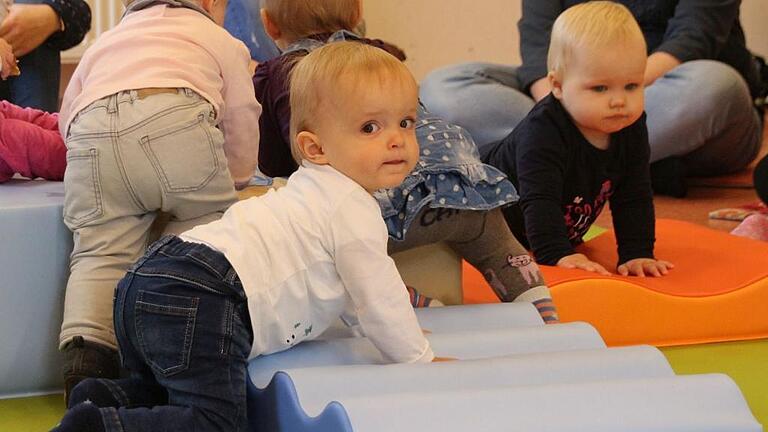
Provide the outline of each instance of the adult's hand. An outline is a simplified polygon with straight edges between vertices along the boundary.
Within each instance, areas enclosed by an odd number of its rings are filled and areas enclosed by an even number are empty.
[[[536,81],[531,85],[530,90],[533,99],[537,102],[541,100],[551,92],[551,86],[548,78],[544,77]]]
[[[0,25],[0,37],[6,40],[13,48],[13,52],[16,57],[24,56],[42,44],[54,33],[62,29],[58,14],[49,6],[45,4],[14,4],[5,20]]]
[[[649,56],[648,59],[645,72],[644,83],[647,86],[651,85],[657,79],[676,67],[681,64],[680,60],[670,54],[661,51],[657,51]]]

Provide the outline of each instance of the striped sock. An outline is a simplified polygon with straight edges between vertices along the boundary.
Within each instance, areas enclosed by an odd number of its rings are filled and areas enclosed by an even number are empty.
[[[438,300],[426,296],[420,293],[414,288],[410,286],[406,286],[410,299],[412,307],[416,308],[433,307],[437,307],[444,306],[444,304]]]
[[[555,307],[553,302],[551,298],[543,298],[532,302],[541,316],[545,324],[553,324],[559,322],[559,318]]]

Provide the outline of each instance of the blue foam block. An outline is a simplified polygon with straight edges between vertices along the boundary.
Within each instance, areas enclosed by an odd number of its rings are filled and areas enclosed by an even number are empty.
[[[72,236],[62,222],[63,184],[59,182],[13,180],[0,186],[0,299],[0,388],[0,397],[12,397],[56,391],[62,387],[61,370],[61,356],[58,350],[58,337],[62,317],[64,292],[69,272],[69,255],[72,249]]]
[[[251,360],[249,367],[249,418],[251,431],[464,431],[468,430],[507,431],[715,431],[746,432],[761,431],[734,381],[723,375],[676,376],[664,357],[656,348],[648,346],[607,348],[593,327],[583,323],[543,325],[540,319],[511,319],[509,315],[536,313],[532,306],[503,304],[451,307],[416,311],[421,325],[434,333],[427,336],[438,356],[457,357],[458,361],[423,364],[386,364],[368,339],[337,330],[342,337],[304,343],[284,352]]]

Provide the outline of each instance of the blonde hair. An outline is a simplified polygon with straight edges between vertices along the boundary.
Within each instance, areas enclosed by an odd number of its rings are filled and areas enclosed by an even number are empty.
[[[590,1],[569,8],[562,12],[553,24],[547,60],[547,67],[549,71],[559,75],[564,73],[574,50],[582,47],[601,48],[616,42],[623,42],[636,37],[645,43],[642,31],[631,13],[624,5],[610,1]]]
[[[290,124],[291,152],[295,161],[300,165],[303,158],[297,144],[296,135],[302,131],[311,130],[323,104],[351,89],[353,93],[357,87],[363,85],[368,86],[375,82],[383,83],[395,78],[408,82],[417,87],[415,80],[405,64],[385,50],[359,42],[349,41],[330,42],[298,60],[289,76],[290,88],[289,96],[291,112]]]
[[[361,0],[262,0],[261,5],[269,17],[280,30],[286,40],[292,41],[318,33],[330,33],[342,30],[352,31],[361,19]]]

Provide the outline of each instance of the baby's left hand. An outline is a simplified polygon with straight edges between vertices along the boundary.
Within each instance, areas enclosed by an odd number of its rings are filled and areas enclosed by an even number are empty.
[[[671,263],[664,260],[658,260],[650,258],[636,258],[628,261],[617,267],[617,270],[620,275],[625,276],[631,275],[644,277],[647,275],[658,277],[666,274],[675,266]]]

